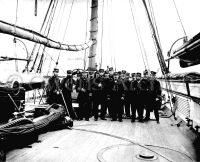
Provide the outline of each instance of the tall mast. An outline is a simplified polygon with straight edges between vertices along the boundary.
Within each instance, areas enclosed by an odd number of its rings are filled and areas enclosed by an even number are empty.
[[[90,46],[89,55],[89,63],[88,70],[92,71],[96,70],[96,65],[95,58],[96,54],[97,42],[98,24],[98,0],[92,0],[91,7],[91,19],[90,30],[91,28],[90,33],[90,40],[94,41],[92,42],[94,43]]]

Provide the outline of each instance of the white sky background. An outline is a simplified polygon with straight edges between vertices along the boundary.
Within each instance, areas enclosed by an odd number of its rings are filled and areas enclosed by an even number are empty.
[[[102,8],[103,0],[99,0],[99,8],[98,17],[99,25],[98,40],[97,55],[96,59],[99,66],[100,62],[101,50],[102,47],[102,59],[103,57],[102,67],[111,66],[116,65],[117,70],[121,70],[123,69],[132,72],[143,71],[144,67],[141,55],[129,4],[129,0],[104,0],[103,17],[102,16]],[[165,57],[173,42],[184,35],[172,0],[152,0],[153,7],[157,25],[160,36],[163,53]],[[89,6],[89,20],[90,18],[90,12],[91,0],[75,0],[74,3],[65,38],[63,43],[68,44],[80,44],[85,42],[86,34],[87,6],[87,1]],[[18,0],[18,4],[17,25],[22,26],[37,31],[39,31],[50,0],[38,0],[38,17],[34,16],[34,0]],[[134,12],[140,31],[149,62],[150,69],[158,71],[159,66],[147,18],[142,1],[143,0],[134,0],[135,8]],[[175,0],[187,34],[191,38],[199,32],[200,27],[199,18],[200,12],[199,8],[200,4],[200,0]],[[63,4],[60,8],[62,0],[59,1],[58,7],[61,13],[56,12],[54,20],[49,37],[58,41],[62,42],[64,33],[68,18],[72,0],[65,0],[66,4],[65,9]],[[16,55],[21,58],[26,57],[26,53],[21,43],[17,43],[15,48],[13,41],[13,36],[9,36],[4,34],[0,34],[0,56],[6,56],[15,57]],[[83,68],[83,63],[84,51],[78,52],[61,51],[61,56],[59,62],[59,66],[65,71],[68,69]],[[0,20],[12,23],[15,23],[16,13],[16,4],[17,0],[0,0]],[[195,66],[187,69],[180,69],[178,61],[172,61],[171,72],[178,72],[199,70],[199,66]],[[5,74],[5,70],[10,70],[15,71],[15,64],[13,60],[12,62],[0,62],[0,72]],[[47,52],[56,60],[59,53],[59,50],[47,49]],[[22,40],[26,45],[30,55],[34,43],[24,40]],[[50,63],[49,57],[46,58],[43,72],[47,73]],[[26,64],[23,62],[18,62],[20,72]],[[90,22],[88,21],[87,30],[87,35],[89,39]],[[52,61],[51,69],[55,68],[55,63]],[[102,25],[103,27],[103,38],[102,35]],[[103,41],[101,45],[101,36]]]

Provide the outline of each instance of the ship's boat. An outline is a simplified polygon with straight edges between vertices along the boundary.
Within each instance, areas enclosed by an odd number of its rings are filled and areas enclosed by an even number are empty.
[[[170,57],[174,58],[178,58],[180,60],[179,63],[180,61],[180,66],[183,68],[192,66],[200,64],[200,59],[199,55],[200,47],[200,33],[199,33],[196,35],[188,41],[186,42],[180,47],[174,51],[172,56]]]

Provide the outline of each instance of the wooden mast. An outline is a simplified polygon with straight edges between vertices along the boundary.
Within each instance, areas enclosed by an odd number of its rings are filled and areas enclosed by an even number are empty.
[[[92,71],[96,70],[96,65],[95,58],[96,54],[97,42],[98,24],[98,0],[92,0],[91,7],[91,20],[90,29],[91,27],[90,34],[90,40],[94,41],[92,42],[94,43],[90,46],[89,55],[89,61],[88,70]]]

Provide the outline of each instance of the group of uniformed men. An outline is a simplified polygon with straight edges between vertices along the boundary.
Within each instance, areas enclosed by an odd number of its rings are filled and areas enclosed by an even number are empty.
[[[97,121],[99,117],[102,120],[106,120],[106,113],[111,117],[112,121],[117,121],[122,122],[123,117],[131,118],[131,122],[135,122],[136,119],[140,122],[148,121],[150,118],[150,112],[154,111],[154,113],[157,123],[159,123],[159,116],[158,111],[160,107],[161,99],[161,89],[159,81],[156,78],[156,73],[152,71],[148,72],[146,69],[143,73],[143,78],[141,73],[129,73],[124,70],[118,72],[114,72],[113,68],[109,68],[108,70],[100,69],[98,71],[92,72],[83,71],[81,72],[78,70],[74,73],[70,70],[67,71],[67,76],[60,82],[58,75],[59,69],[54,69],[53,73],[55,74],[49,79],[47,87],[47,103],[51,104],[54,103],[59,103],[67,107],[69,115],[72,119],[76,119],[80,120],[85,119],[87,122],[91,116],[94,116],[94,120]],[[77,102],[79,103],[79,106],[75,111],[72,105],[72,99],[71,94],[74,89],[78,92]],[[145,117],[144,114],[144,110],[146,110]],[[136,111],[137,112],[137,119],[136,117]]]

